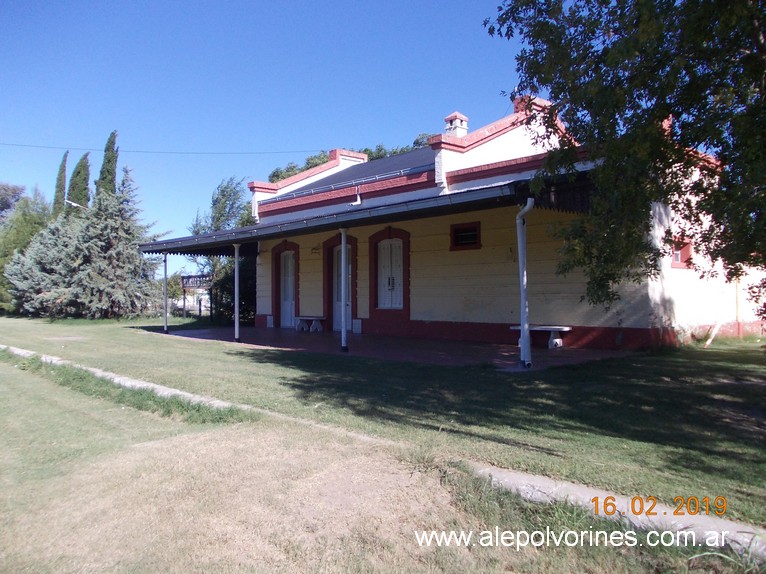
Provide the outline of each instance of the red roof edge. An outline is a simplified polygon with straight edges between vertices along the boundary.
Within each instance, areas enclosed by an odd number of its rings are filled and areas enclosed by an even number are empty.
[[[453,171],[447,173],[447,180],[449,184],[458,183],[478,179],[523,172],[533,169],[538,169],[543,166],[546,157],[548,152],[541,153],[514,159],[461,169]],[[577,160],[582,161],[588,159],[588,152],[583,148],[577,149]]]
[[[367,154],[339,148],[329,151],[329,160],[322,164],[301,172],[275,183],[255,181],[248,183],[248,187],[252,193],[258,192],[276,194],[279,190],[305,180],[309,178],[322,173],[339,165],[342,156],[361,160],[365,163],[368,159]]]
[[[532,113],[546,108],[552,104],[548,101],[540,98],[533,98],[529,96],[525,96],[514,99],[514,113],[468,134],[463,137],[458,137],[446,134],[435,135],[427,141],[433,150],[446,149],[463,153],[483,144],[525,124],[532,118]],[[463,115],[456,112],[444,119],[448,120],[454,116]]]

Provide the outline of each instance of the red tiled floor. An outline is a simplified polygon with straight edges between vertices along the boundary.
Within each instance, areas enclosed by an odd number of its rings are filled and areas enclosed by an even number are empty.
[[[519,350],[517,346],[485,343],[470,343],[447,340],[431,340],[369,335],[349,334],[347,339],[348,355],[399,361],[446,365],[465,365],[492,364],[502,369],[523,370],[519,365]],[[240,340],[243,345],[299,351],[342,355],[340,333],[320,333],[298,332],[292,329],[275,329],[248,327],[240,327]],[[552,350],[532,348],[533,369],[585,362],[607,358],[626,356],[629,352],[561,348]],[[200,339],[234,341],[234,327],[212,327],[208,329],[188,330],[180,329],[174,331],[171,326],[170,332],[174,335]]]

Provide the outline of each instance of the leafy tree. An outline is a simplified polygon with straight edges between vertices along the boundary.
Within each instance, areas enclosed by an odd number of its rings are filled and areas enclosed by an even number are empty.
[[[425,147],[428,145],[428,139],[435,134],[421,133],[415,139],[412,144],[412,149],[417,149]]]
[[[220,183],[212,194],[210,210],[203,215],[198,213],[189,230],[194,235],[230,229],[252,224],[252,217],[250,213],[250,203],[246,197],[244,180],[232,177]],[[232,318],[234,305],[233,297],[234,275],[233,258],[203,257],[190,257],[201,273],[211,275],[213,280],[214,304],[220,315]],[[241,293],[254,293],[255,269],[253,258],[242,257],[240,263],[240,281],[243,286]],[[241,312],[243,316],[254,315],[254,303],[246,299],[241,302]]]
[[[116,146],[117,131],[115,130],[110,135],[105,145],[103,161],[99,177],[95,184],[95,196],[97,197],[100,193],[105,192],[114,195],[117,189],[117,171],[118,149]]]
[[[227,180],[222,180],[213,193],[211,199],[211,209],[202,215],[198,212],[189,230],[193,235],[197,235],[235,228],[241,226],[240,222],[249,205],[245,197],[244,179],[239,179],[231,177]],[[214,257],[191,257],[190,259],[197,265],[201,273],[212,275],[215,280],[225,263]]]
[[[559,145],[547,168],[551,172],[572,167],[575,148],[582,145],[598,163],[591,174],[595,184],[591,213],[561,233],[567,243],[560,272],[582,267],[588,278],[587,298],[592,304],[615,300],[615,288],[623,279],[638,280],[657,271],[661,249],[647,240],[652,202],[660,202],[672,208],[681,237],[694,242],[696,251],[724,264],[728,279],[741,276],[746,266],[766,266],[766,140],[766,10],[760,0],[625,0],[503,0],[495,17],[484,22],[490,34],[510,39],[517,35],[525,45],[516,58],[520,93],[548,93],[554,104],[541,114],[549,139]]]
[[[50,207],[42,194],[36,188],[31,196],[24,196],[18,201],[10,214],[0,226],[0,311],[8,312],[13,310],[12,298],[8,290],[9,285],[4,275],[5,268],[15,252],[24,250],[36,234],[45,227],[50,218]]]
[[[67,197],[68,201],[80,206],[79,208],[71,205],[64,211],[67,213],[77,213],[72,211],[88,207],[90,199],[89,178],[90,169],[88,160],[89,152],[86,152],[76,164],[70,179]]]
[[[411,145],[399,147],[387,148],[381,144],[379,144],[374,148],[364,148],[357,151],[368,155],[368,161],[371,161],[400,154],[405,153],[427,146],[427,141],[430,135],[422,132],[413,142]]]
[[[178,271],[170,275],[167,282],[167,295],[170,300],[183,299],[182,272]],[[161,289],[163,287],[157,286]]]
[[[304,162],[303,166],[300,166],[293,162],[288,163],[284,168],[276,168],[269,174],[268,181],[272,183],[282,180],[322,164],[329,161],[329,155],[326,151],[322,151],[319,153],[314,155],[308,156]]]
[[[25,190],[23,186],[14,185],[6,183],[0,183],[0,223],[3,220],[22,196]]]
[[[54,217],[59,215],[65,208],[66,188],[66,167],[69,151],[67,150],[64,155],[60,164],[56,182],[54,199],[53,201],[52,212]]]

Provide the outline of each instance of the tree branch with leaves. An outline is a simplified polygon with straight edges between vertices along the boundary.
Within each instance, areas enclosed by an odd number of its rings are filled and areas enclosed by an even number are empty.
[[[583,269],[588,279],[587,298],[592,303],[608,303],[617,297],[616,287],[624,280],[638,281],[657,272],[662,249],[648,240],[652,205],[658,201],[673,209],[677,229],[698,253],[723,264],[728,279],[740,278],[748,267],[766,268],[766,103],[763,96],[766,89],[766,4],[761,0],[640,0],[618,1],[582,0],[503,0],[495,16],[484,21],[489,34],[505,38],[519,37],[523,46],[516,59],[520,93],[546,93],[553,103],[542,118],[552,142],[558,137],[561,153],[553,154],[547,168],[550,174],[572,166],[572,149],[583,145],[597,164],[591,173],[595,184],[591,213],[562,232],[566,245],[560,272]],[[760,291],[762,311],[766,316],[766,291]],[[567,128],[564,138],[555,119]],[[666,249],[673,238],[668,235]]]

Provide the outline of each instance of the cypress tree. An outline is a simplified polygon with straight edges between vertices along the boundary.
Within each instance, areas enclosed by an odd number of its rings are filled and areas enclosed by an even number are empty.
[[[75,167],[70,179],[67,197],[67,200],[82,207],[80,208],[70,205],[65,212],[70,213],[74,210],[82,211],[82,208],[88,208],[90,198],[89,181],[89,164],[88,160],[89,152],[86,152],[78,162]]]
[[[116,175],[118,155],[118,148],[116,148],[116,143],[117,131],[115,130],[110,135],[105,145],[102,165],[99,177],[95,184],[95,197],[104,192],[114,195],[117,189],[116,180]]]
[[[52,209],[53,218],[57,216],[65,209],[66,187],[66,165],[69,151],[67,150],[64,155],[60,164],[56,182],[55,192]]]

